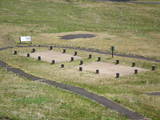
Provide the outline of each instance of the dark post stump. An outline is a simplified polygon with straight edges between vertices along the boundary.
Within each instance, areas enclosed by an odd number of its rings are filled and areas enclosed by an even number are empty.
[[[92,57],[91,53],[90,55],[89,53],[88,59],[91,59]]]
[[[77,51],[75,51],[74,54],[74,56],[77,56]]]
[[[116,64],[115,62],[116,65],[119,64],[119,60],[116,60]]]
[[[15,55],[17,55],[17,51],[16,50],[12,53]]]
[[[136,68],[134,71],[134,74],[138,74],[138,70]]]
[[[41,60],[41,56],[38,56],[38,60],[40,61]]]
[[[156,70],[156,66],[153,65],[152,67],[152,71],[155,71]]]
[[[34,47],[31,52],[32,53],[34,53],[36,50]]]
[[[97,74],[99,74],[99,70],[97,68],[96,73]]]
[[[81,60],[79,65],[83,65],[83,61]]]
[[[79,71],[82,71],[84,69],[81,67],[79,67]]]
[[[71,57],[71,61],[70,59],[71,62],[74,61],[74,57]]]
[[[116,73],[116,78],[119,78],[120,77],[120,73]]]
[[[52,60],[51,64],[55,64],[55,60]]]
[[[97,62],[101,61],[101,57],[98,57]]]
[[[30,57],[30,55],[31,54],[27,53],[27,57]]]
[[[53,46],[51,46],[50,45],[49,50],[52,50],[53,48]]]
[[[62,53],[66,53],[66,48],[65,50],[64,48]]]
[[[64,64],[61,64],[61,68],[64,68]]]
[[[136,65],[134,61],[132,64],[132,67],[136,67],[134,66]]]

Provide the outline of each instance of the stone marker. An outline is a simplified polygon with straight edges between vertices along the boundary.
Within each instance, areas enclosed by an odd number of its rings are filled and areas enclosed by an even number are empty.
[[[116,78],[119,78],[120,77],[120,73],[116,73]]]
[[[98,57],[97,62],[101,61],[101,57]]]
[[[83,65],[83,61],[81,60],[79,65]]]
[[[136,65],[134,61],[132,64],[132,67],[135,67]]]
[[[70,59],[71,62],[74,61],[74,57],[71,57],[71,61]]]
[[[36,50],[34,47],[31,52],[32,53],[34,53]]]
[[[66,53],[66,48],[65,50],[64,48],[62,53]]]
[[[30,57],[30,55],[31,54],[27,53],[27,57]]]
[[[155,71],[156,70],[156,66],[153,65],[152,67],[152,71]]]
[[[12,53],[15,55],[17,55],[17,51],[16,50]]]
[[[116,65],[119,64],[119,60],[116,60],[116,64],[115,62]]]
[[[74,56],[77,56],[77,51],[75,51],[74,54]]]
[[[79,71],[82,71],[84,69],[81,67],[79,67]]]
[[[96,73],[97,74],[99,74],[99,70],[97,68]]]
[[[138,74],[138,70],[136,68],[134,71],[134,74]]]
[[[89,53],[88,59],[91,59],[92,57],[91,53],[90,55]]]
[[[61,64],[61,68],[64,68],[64,64]]]
[[[51,64],[55,64],[55,60],[52,60]]]
[[[40,61],[41,60],[41,56],[38,56],[38,60]]]

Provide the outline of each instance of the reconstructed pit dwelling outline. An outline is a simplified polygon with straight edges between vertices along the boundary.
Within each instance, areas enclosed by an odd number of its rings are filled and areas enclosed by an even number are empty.
[[[81,67],[83,68],[83,71],[87,71],[95,73],[96,70],[99,70],[99,74],[103,74],[109,77],[113,77],[117,74],[115,73],[119,73],[121,77],[122,76],[131,75],[135,73],[135,69],[136,70],[139,72],[144,72],[148,70],[142,68],[136,67],[127,66],[121,65],[117,64],[119,65],[103,62],[92,62],[90,63],[89,63],[81,65],[77,65],[76,69],[77,68],[78,70],[80,66]],[[73,60],[82,60],[83,58],[79,56],[75,56],[70,54],[58,52],[52,51],[44,51],[38,52],[39,51],[32,53],[30,53],[30,57],[37,59],[40,55],[42,61],[46,61],[51,63],[53,59],[54,61],[55,59],[55,63],[68,62],[72,61],[71,60],[71,57],[75,59]],[[27,52],[26,54],[23,54],[23,56],[26,56]]]

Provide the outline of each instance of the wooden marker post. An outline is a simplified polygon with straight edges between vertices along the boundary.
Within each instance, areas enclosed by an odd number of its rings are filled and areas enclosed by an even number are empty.
[[[31,54],[27,53],[27,57],[30,57],[30,55]]]
[[[88,59],[91,59],[92,57],[92,55],[90,53]]]
[[[79,67],[79,71],[82,71],[84,69],[81,67]]]
[[[120,77],[120,73],[116,73],[116,78],[119,78]]]
[[[77,51],[75,51],[74,54],[74,56],[77,56]]]
[[[52,60],[51,64],[55,64],[55,60]]]
[[[97,68],[96,73],[97,74],[99,74],[99,70]]]
[[[62,53],[66,53],[66,48],[65,50],[64,48]]]
[[[81,60],[79,65],[83,65],[83,61]]]
[[[17,55],[17,51],[15,50],[13,53],[13,55]]]

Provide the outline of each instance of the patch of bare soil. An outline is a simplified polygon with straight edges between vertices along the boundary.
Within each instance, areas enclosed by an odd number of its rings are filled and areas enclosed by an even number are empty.
[[[137,68],[138,72],[144,72],[148,70],[146,69],[136,67],[132,67],[121,65],[117,65],[109,63],[99,62],[94,62],[92,63],[91,63],[87,65],[82,65],[83,69],[84,70],[94,72],[98,69],[100,74],[105,74],[109,76],[115,76],[116,73],[120,73],[120,76],[122,76],[134,74],[134,72]]]
[[[65,54],[60,52],[48,51],[42,51],[44,52],[40,52],[30,53],[30,57],[37,59],[39,55],[40,57],[41,55],[41,60],[43,61],[52,62],[50,61],[55,60],[56,63],[64,62],[72,60],[71,59],[71,57],[74,57],[74,60],[77,60],[82,58],[78,56],[74,56],[70,54],[66,54],[65,52]],[[26,57],[26,54],[23,54],[23,57],[25,55]]]

